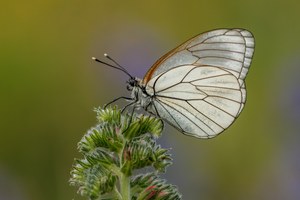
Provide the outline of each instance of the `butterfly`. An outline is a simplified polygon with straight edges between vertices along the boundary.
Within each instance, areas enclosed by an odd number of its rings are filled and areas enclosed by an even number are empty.
[[[117,65],[108,64],[95,58],[92,59],[114,68],[121,70],[129,76],[128,87],[131,92],[131,97],[121,97],[113,101],[123,98],[131,101],[130,105],[137,107],[141,107],[146,111],[155,115],[162,119],[177,129],[184,134],[198,138],[213,138],[229,127],[239,115],[243,109],[246,99],[246,92],[245,79],[251,63],[254,51],[254,37],[250,32],[244,29],[217,29],[200,34],[188,40],[163,56],[149,69],[143,79],[136,78],[130,75],[125,68],[120,65],[106,54],[104,55]]]

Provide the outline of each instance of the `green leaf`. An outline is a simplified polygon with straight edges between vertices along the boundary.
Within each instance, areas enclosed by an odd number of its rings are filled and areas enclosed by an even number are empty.
[[[107,168],[100,164],[92,163],[88,160],[84,159],[82,160],[77,160],[77,161],[71,172],[72,177],[71,177],[70,181],[71,185],[75,185],[79,186],[79,188],[78,192],[83,196],[87,196],[91,199],[95,199],[99,198],[101,194],[108,193],[112,191],[114,186],[116,183],[117,177]]]
[[[148,173],[150,174],[139,175],[132,179],[131,184],[132,189],[134,194],[134,198],[138,200],[163,200],[161,199],[168,200],[180,200],[182,196],[178,193],[177,189],[174,185],[168,184],[167,184],[165,180],[159,178],[156,174],[152,173]]]
[[[124,132],[124,136],[129,140],[135,137],[139,137],[141,135],[148,133],[152,135],[157,138],[158,137],[161,135],[163,124],[161,120],[156,118],[152,116],[147,116],[141,115],[137,117],[134,116],[134,118],[129,126]]]
[[[103,109],[99,107],[99,108],[94,109],[97,115],[96,117],[100,124],[101,123],[108,123],[114,125],[120,125],[121,121],[121,114],[120,110],[117,109],[117,107],[110,107],[106,109]]]
[[[124,140],[122,136],[118,131],[118,127],[114,125],[106,124],[107,123],[99,125],[98,125],[90,129],[87,133],[78,144],[79,151],[83,153],[87,153],[94,150],[95,148],[100,147],[106,148],[114,152],[120,152],[122,148]]]

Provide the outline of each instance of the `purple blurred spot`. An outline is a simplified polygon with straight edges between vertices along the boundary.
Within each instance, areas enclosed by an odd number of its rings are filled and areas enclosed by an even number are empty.
[[[287,123],[291,123],[292,126],[296,126],[298,130],[300,126],[300,61],[298,57],[294,59],[289,60],[291,61],[289,62],[284,62],[284,66],[280,69],[284,70],[280,72],[278,80],[280,84],[278,88],[280,91],[279,105],[281,110],[281,114],[283,114],[283,118]]]
[[[25,198],[21,191],[20,183],[18,183],[16,179],[9,174],[6,170],[3,170],[3,168],[0,168],[0,199],[3,200],[24,200]]]

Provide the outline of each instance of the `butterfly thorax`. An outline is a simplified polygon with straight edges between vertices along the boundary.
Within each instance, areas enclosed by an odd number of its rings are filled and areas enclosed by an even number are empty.
[[[137,103],[135,104],[147,110],[147,108],[151,103],[151,97],[146,91],[145,86],[142,82],[142,80],[135,77],[136,78],[133,78],[129,79],[128,84],[127,90],[131,91],[131,98]]]

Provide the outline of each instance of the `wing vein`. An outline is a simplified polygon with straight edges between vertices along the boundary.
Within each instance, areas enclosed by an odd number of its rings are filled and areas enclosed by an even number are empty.
[[[163,102],[160,100],[156,98],[156,102],[160,104],[169,115],[176,123],[179,128],[183,131],[182,127],[180,125],[177,121],[165,107]]]
[[[209,49],[208,48],[206,49],[192,50],[191,51],[191,52],[195,52],[208,51],[225,51],[234,53],[243,54],[244,54],[244,53],[237,51],[230,50],[224,49],[215,49],[217,48]]]
[[[217,123],[212,119],[206,115],[201,112],[196,108],[188,101],[186,102],[194,109],[198,112],[200,113],[208,119],[213,123],[223,129],[224,129],[221,125]],[[201,121],[214,132],[214,130],[213,130],[205,123],[201,120],[199,121]]]
[[[208,134],[199,126],[188,117],[181,112],[177,109],[173,107],[171,108],[173,109],[179,113],[187,119],[201,130],[207,135],[209,136],[209,134]],[[199,118],[196,116],[195,116],[198,120],[202,122],[205,126],[213,132],[216,132],[204,122]],[[170,103],[172,103],[186,111],[189,112],[185,107],[179,105],[174,102],[173,102],[166,100],[167,101]],[[202,114],[202,115],[206,117],[203,113],[200,112],[192,106],[190,107],[192,107],[197,111]],[[190,105],[188,101],[185,100],[185,102],[186,102]]]
[[[203,58],[223,58],[229,60],[235,61],[243,64],[243,61],[245,60],[241,61],[234,59],[226,57],[216,56],[201,56],[193,55],[200,59]]]
[[[202,87],[215,88],[226,89],[231,90],[240,91],[240,89],[231,88],[218,86],[214,86],[202,85],[195,85],[192,83],[191,83],[193,86],[198,87]],[[206,94],[206,93],[201,90],[202,92]]]

